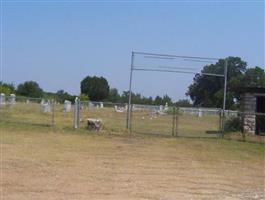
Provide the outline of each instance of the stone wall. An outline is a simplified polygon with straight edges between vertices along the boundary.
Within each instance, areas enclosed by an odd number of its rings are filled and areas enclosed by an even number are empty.
[[[243,97],[243,103],[242,110],[245,114],[243,116],[243,128],[245,132],[255,134],[256,128],[256,117],[254,113],[255,113],[256,109],[256,98],[253,94],[249,93],[245,93]]]

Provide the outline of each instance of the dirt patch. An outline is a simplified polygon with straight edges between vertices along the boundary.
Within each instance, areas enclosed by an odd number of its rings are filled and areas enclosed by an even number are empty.
[[[264,146],[257,144],[249,144],[215,140],[182,139],[170,138],[118,137],[106,135],[72,135],[44,133],[2,131],[3,145],[2,177],[3,199],[10,200],[18,199],[23,200],[33,199],[42,200],[92,199],[129,200],[141,200],[209,199],[264,199],[264,183],[265,179],[264,170]]]

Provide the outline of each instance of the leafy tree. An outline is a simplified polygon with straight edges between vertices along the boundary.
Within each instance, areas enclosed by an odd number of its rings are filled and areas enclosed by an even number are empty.
[[[81,92],[82,94],[86,94],[92,101],[101,101],[107,98],[109,94],[109,85],[107,80],[103,77],[99,77],[93,76],[94,77],[86,76],[81,82]]]
[[[63,90],[58,90],[55,94],[59,102],[63,103],[65,100],[70,100],[68,101],[74,102],[75,98],[75,96],[71,95]]]
[[[80,94],[79,99],[80,97],[80,101],[88,101],[89,100],[88,96],[84,94]]]
[[[171,98],[167,95],[162,96],[164,97],[157,96],[155,97],[154,102],[155,105],[165,105],[167,102],[168,105],[172,105],[173,104]]]
[[[181,99],[176,102],[175,103],[176,106],[181,107],[192,107],[192,105],[189,100],[185,99]]]
[[[119,94],[117,89],[116,88],[112,88],[109,90],[108,101],[115,103],[119,102],[121,98]]]
[[[30,97],[36,97],[34,98],[42,97],[43,95],[43,91],[39,86],[37,82],[31,81],[27,81],[23,83],[18,85],[16,92],[17,95],[25,96]]]
[[[153,99],[150,95],[150,97],[144,97],[144,95],[141,99],[141,104],[150,105],[154,104],[153,103]]]
[[[224,82],[223,78],[216,77],[197,74],[193,80],[193,84],[190,85],[186,94],[190,96],[195,106],[214,107],[222,107],[223,99],[223,92]],[[227,108],[231,108],[236,104],[235,99],[239,98],[238,88],[240,85],[243,76],[246,71],[247,63],[243,61],[238,57],[228,57],[228,73],[227,82],[228,80],[227,89],[227,103],[226,101]],[[224,70],[225,60],[221,58],[217,63],[205,66],[201,72],[206,73],[223,74]]]
[[[12,84],[0,82],[0,93],[4,93],[8,95],[12,93],[14,93],[15,89],[14,85]]]
[[[172,105],[173,104],[171,99],[168,95],[164,95],[162,101],[162,105],[165,105],[167,102],[168,105]]]
[[[163,103],[163,98],[159,97],[161,96],[156,96],[154,100],[154,104],[157,105],[162,105]]]
[[[121,103],[128,103],[129,95],[129,91],[123,91],[123,92],[120,99]],[[133,93],[132,92],[132,94],[133,94]]]
[[[132,95],[131,100],[133,104],[142,104],[149,105],[154,104],[154,102],[152,98],[153,97],[146,97],[142,96],[138,93],[134,94],[136,93],[132,92],[131,97]],[[123,91],[123,92],[120,98],[120,102],[124,103],[128,103],[129,95],[129,91]]]
[[[265,87],[265,73],[264,69],[261,68],[257,66],[255,68],[251,68],[247,69],[247,70],[241,80],[241,87]]]

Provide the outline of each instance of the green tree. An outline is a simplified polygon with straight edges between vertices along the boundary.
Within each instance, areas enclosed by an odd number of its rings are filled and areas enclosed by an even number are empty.
[[[93,76],[94,77],[86,76],[81,82],[81,92],[82,94],[86,94],[92,101],[100,101],[104,100],[108,97],[109,93],[109,85],[107,80],[103,77],[99,77]]]
[[[43,91],[40,87],[37,82],[31,81],[27,81],[23,83],[18,85],[16,92],[17,96],[18,95],[30,97],[36,97],[34,98],[42,97],[43,95]]]
[[[121,97],[120,96],[117,89],[116,88],[112,88],[109,90],[108,101],[115,103],[118,103],[119,102]]]
[[[175,103],[176,106],[181,107],[192,107],[192,105],[189,100],[185,99],[181,99],[176,102]]]
[[[12,84],[0,82],[0,93],[4,93],[8,95],[12,93],[14,93],[15,89],[14,85]]]
[[[171,99],[168,95],[164,95],[162,101],[162,105],[165,105],[167,102],[168,105],[172,105],[173,104]]]
[[[241,83],[241,87],[265,87],[265,70],[257,66],[255,68],[251,68],[247,69],[247,70],[242,78],[240,82]]]
[[[162,105],[163,103],[163,98],[159,96],[156,96],[154,100],[154,104],[157,105]]]
[[[88,101],[89,100],[88,96],[84,94],[81,94],[79,95],[80,101]]]
[[[73,103],[75,99],[75,96],[71,95],[63,90],[58,90],[55,94],[59,102],[63,103],[65,100],[68,100],[72,102]]]
[[[223,99],[223,92],[224,82],[223,78],[216,77],[197,74],[193,80],[193,84],[190,85],[186,94],[190,96],[195,106],[214,107],[222,107]],[[227,82],[228,80],[227,89],[227,100],[226,102],[227,108],[231,108],[236,104],[235,99],[239,99],[238,87],[239,87],[243,76],[246,71],[247,63],[243,61],[238,57],[228,57],[228,73]],[[201,72],[203,73],[224,74],[225,59],[220,59],[217,63],[205,66]]]

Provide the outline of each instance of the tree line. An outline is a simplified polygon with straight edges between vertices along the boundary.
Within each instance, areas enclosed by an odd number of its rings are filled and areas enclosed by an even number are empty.
[[[79,98],[83,101],[91,100],[92,101],[100,101],[116,103],[128,103],[129,93],[128,91],[123,91],[121,95],[116,88],[110,88],[107,80],[104,77],[88,76],[81,81],[81,88],[80,86],[81,92]],[[55,93],[51,92],[47,92],[42,89],[37,82],[33,81],[26,81],[18,85],[16,88],[14,84],[0,82],[0,92],[7,94],[5,95],[15,94],[18,96],[34,98],[51,98],[62,104],[65,100],[69,100],[73,103],[77,96],[69,93],[63,90],[59,90]],[[136,104],[157,105],[165,105],[166,103],[169,105],[173,105],[173,100],[167,95],[161,96],[156,96],[155,98],[142,96],[141,94],[132,92],[132,102]],[[177,102],[183,106],[193,106],[188,100],[181,100]]]
[[[217,77],[202,75],[202,73],[223,74],[224,70],[225,59],[219,59],[216,63],[204,66],[200,74],[196,74],[193,79],[193,83],[188,88],[186,94],[191,100],[191,102],[187,99],[178,100],[176,103],[167,95],[152,97],[146,97],[138,93],[132,92],[132,102],[136,104],[163,105],[167,104],[188,107],[194,106],[199,107],[217,107],[221,108],[223,103],[224,79],[220,77]],[[237,109],[240,105],[240,90],[244,87],[265,87],[265,71],[261,67],[257,66],[251,68],[247,66],[247,62],[238,57],[228,57],[227,60],[228,65],[227,88],[227,100],[226,104],[228,109]],[[84,101],[88,100],[95,101],[100,101],[118,103],[128,103],[129,91],[124,91],[120,94],[116,88],[110,88],[108,81],[103,77],[87,76],[80,82],[80,99]],[[59,102],[63,102],[66,99],[73,102],[76,96],[68,93],[62,89],[54,93],[50,92],[45,92],[36,81],[27,81],[20,84],[16,87],[12,84],[0,82],[0,92],[7,94],[14,93],[19,96],[42,98],[52,98]]]

